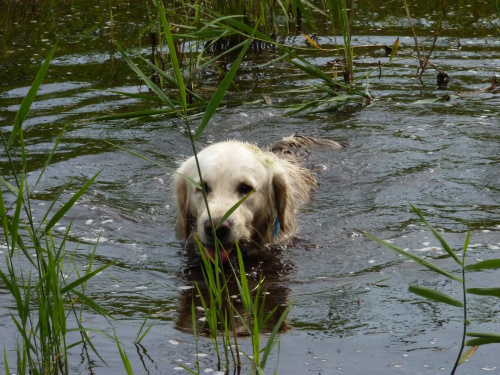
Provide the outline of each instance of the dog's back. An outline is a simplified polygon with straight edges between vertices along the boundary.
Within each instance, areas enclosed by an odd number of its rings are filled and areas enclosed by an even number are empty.
[[[320,139],[302,135],[298,134],[294,134],[294,135],[284,138],[276,143],[271,147],[271,151],[279,157],[287,159],[300,157],[300,152],[310,147],[321,146],[325,146],[331,148],[337,149],[345,147],[345,145],[331,140],[325,139]]]

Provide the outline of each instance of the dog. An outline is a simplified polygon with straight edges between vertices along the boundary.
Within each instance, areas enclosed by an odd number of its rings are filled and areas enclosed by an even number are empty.
[[[177,170],[174,176],[174,191],[178,212],[176,228],[176,235],[181,240],[193,242],[196,238],[205,250],[205,255],[215,260],[216,248],[222,263],[227,262],[230,253],[237,241],[240,248],[261,248],[268,244],[285,244],[291,241],[297,230],[296,210],[307,201],[311,193],[318,187],[314,173],[302,166],[301,152],[311,146],[320,145],[341,149],[344,145],[330,140],[314,138],[296,134],[278,142],[268,150],[263,150],[252,144],[240,141],[227,141],[216,143],[205,148],[197,156],[199,170],[194,156],[184,161]],[[224,215],[243,198],[247,198],[222,222]]]

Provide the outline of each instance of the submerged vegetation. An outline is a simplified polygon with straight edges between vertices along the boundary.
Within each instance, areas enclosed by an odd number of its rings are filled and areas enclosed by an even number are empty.
[[[412,24],[411,8],[403,1],[407,19],[412,28],[416,53],[398,54],[399,38],[387,46],[356,46],[352,39],[352,5],[344,0],[327,0],[315,5],[303,0],[230,2],[177,2],[167,9],[159,0],[154,0],[147,32],[153,44],[150,55],[128,52],[110,31],[113,46],[121,57],[149,88],[146,94],[120,92],[119,94],[150,103],[150,108],[144,110],[100,116],[97,120],[133,119],[148,116],[169,116],[182,119],[195,156],[198,141],[214,114],[222,107],[243,104],[248,99],[227,91],[232,87],[238,87],[238,72],[245,69],[246,56],[250,53],[265,55],[258,69],[270,68],[277,63],[285,63],[308,81],[285,92],[271,92],[270,96],[287,95],[294,98],[279,106],[287,108],[287,115],[335,111],[347,103],[366,105],[372,102],[368,76],[381,74],[385,66],[398,57],[417,62],[419,79],[430,65],[445,86],[448,81],[446,73],[430,61],[436,38],[432,38],[429,50],[425,55]],[[87,282],[112,263],[94,267],[97,245],[90,249],[83,270],[70,247],[70,227],[61,235],[54,235],[52,231],[56,224],[87,191],[99,174],[88,180],[65,203],[60,203],[64,190],[74,186],[71,180],[56,194],[42,219],[33,219],[30,200],[51,161],[64,134],[63,128],[34,185],[29,176],[30,168],[23,125],[55,50],[50,52],[32,86],[21,105],[8,138],[1,133],[4,152],[10,169],[7,176],[0,177],[0,218],[6,246],[5,267],[0,269],[0,278],[12,301],[10,313],[18,332],[16,374],[68,374],[68,350],[84,346],[90,363],[90,352],[101,358],[88,333],[95,332],[106,335],[116,343],[127,373],[132,373],[130,362],[117,337],[85,325],[85,316],[88,309],[113,320],[109,313],[86,295]],[[217,251],[215,260],[207,259],[201,248],[203,278],[208,294],[202,292],[200,285],[195,286],[206,318],[202,331],[209,336],[216,354],[218,370],[228,373],[231,368],[241,369],[243,356],[247,357],[251,374],[264,373],[271,352],[278,342],[278,336],[291,306],[280,309],[274,305],[267,311],[265,281],[262,274],[253,288],[248,281],[243,258],[238,248],[238,264],[225,267],[220,264]],[[500,342],[498,335],[467,332],[467,293],[499,297],[499,288],[466,288],[465,271],[500,267],[498,259],[465,266],[468,236],[460,259],[445,241],[415,209],[421,220],[427,225],[449,255],[462,269],[459,277],[365,233],[370,238],[428,268],[462,284],[464,293],[461,301],[439,292],[418,286],[411,286],[410,291],[430,299],[462,308],[464,313],[464,344],[473,347],[462,356],[463,344],[455,366],[473,354],[477,345]],[[386,63],[374,67],[368,74],[356,75],[356,50],[363,48],[384,48]],[[324,46],[313,36],[315,27],[328,27],[342,43]],[[332,70],[317,68],[304,54],[318,51],[334,61]],[[243,353],[239,350],[237,326],[251,338],[253,353]],[[218,86],[207,95],[204,85],[203,73],[218,76]],[[192,315],[194,335],[200,335],[199,323],[195,321],[195,306],[193,293]],[[197,360],[193,367],[183,364],[179,365],[193,374],[201,373],[201,369]],[[229,287],[235,285],[242,308],[236,307]],[[272,98],[251,98],[249,100],[275,105]],[[443,33],[443,13],[433,34]],[[4,353],[7,374],[15,367]],[[273,322],[270,334],[264,337],[265,325]],[[137,341],[143,340],[149,329],[141,329]],[[496,11],[500,14],[498,0],[492,0]],[[293,43],[286,39],[292,36],[303,43]],[[243,200],[228,212],[228,216]],[[465,342],[465,336],[474,338]]]

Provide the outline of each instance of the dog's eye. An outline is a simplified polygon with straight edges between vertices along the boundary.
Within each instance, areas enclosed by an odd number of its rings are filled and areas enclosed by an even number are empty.
[[[245,183],[241,183],[238,187],[238,193],[240,193],[242,195],[246,195],[250,193],[250,192],[255,189],[251,186]]]
[[[204,181],[203,185],[205,192],[208,195],[209,194],[211,190],[207,183],[205,182]],[[197,192],[203,193],[203,190],[196,188]]]

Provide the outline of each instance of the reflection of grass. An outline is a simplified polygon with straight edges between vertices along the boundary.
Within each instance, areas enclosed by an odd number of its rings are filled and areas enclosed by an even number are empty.
[[[28,156],[23,129],[23,124],[47,70],[56,47],[54,47],[45,61],[28,93],[21,104],[8,140],[0,133],[4,150],[10,166],[10,176],[0,177],[0,220],[7,249],[5,256],[6,269],[0,269],[0,278],[15,304],[10,314],[20,337],[17,343],[17,374],[68,374],[68,349],[81,344],[90,349],[102,360],[91,340],[89,332],[101,332],[83,326],[84,319],[83,314],[84,309],[90,309],[109,318],[113,319],[102,307],[85,295],[86,285],[91,278],[112,264],[112,262],[92,271],[96,248],[91,252],[85,271],[81,274],[74,260],[66,250],[71,224],[61,238],[54,237],[51,230],[63,217],[86,191],[97,177],[99,172],[80,188],[72,197],[58,209],[60,196],[69,183],[54,198],[47,211],[37,223],[32,215],[31,198],[53,156],[65,130],[62,131],[38,178],[34,184],[29,184],[27,176],[29,172]],[[67,342],[68,333],[79,332],[81,339],[76,342]],[[9,374],[6,351],[4,347],[4,362]],[[5,198],[13,196],[11,203]]]
[[[465,270],[474,270],[493,269],[500,268],[500,259],[494,259],[483,261],[469,265],[465,265],[466,255],[469,241],[470,231],[467,235],[463,248],[462,258],[460,259],[455,252],[442,236],[427,221],[417,208],[412,205],[413,209],[439,242],[448,255],[460,266],[461,270],[460,275],[458,276],[443,269],[426,259],[412,254],[385,241],[379,239],[360,230],[363,235],[426,268],[432,271],[462,284],[461,287],[463,294],[462,300],[459,300],[439,291],[416,285],[410,285],[409,291],[425,298],[460,308],[463,310],[463,337],[461,341],[461,346],[452,373],[454,374],[458,365],[471,357],[476,351],[478,346],[493,343],[500,343],[500,335],[496,334],[467,332],[467,327],[470,323],[467,318],[467,293],[477,295],[493,297],[500,297],[500,287],[488,288],[466,288]],[[462,354],[466,345],[471,347],[466,353]],[[466,336],[474,338],[465,342]]]

